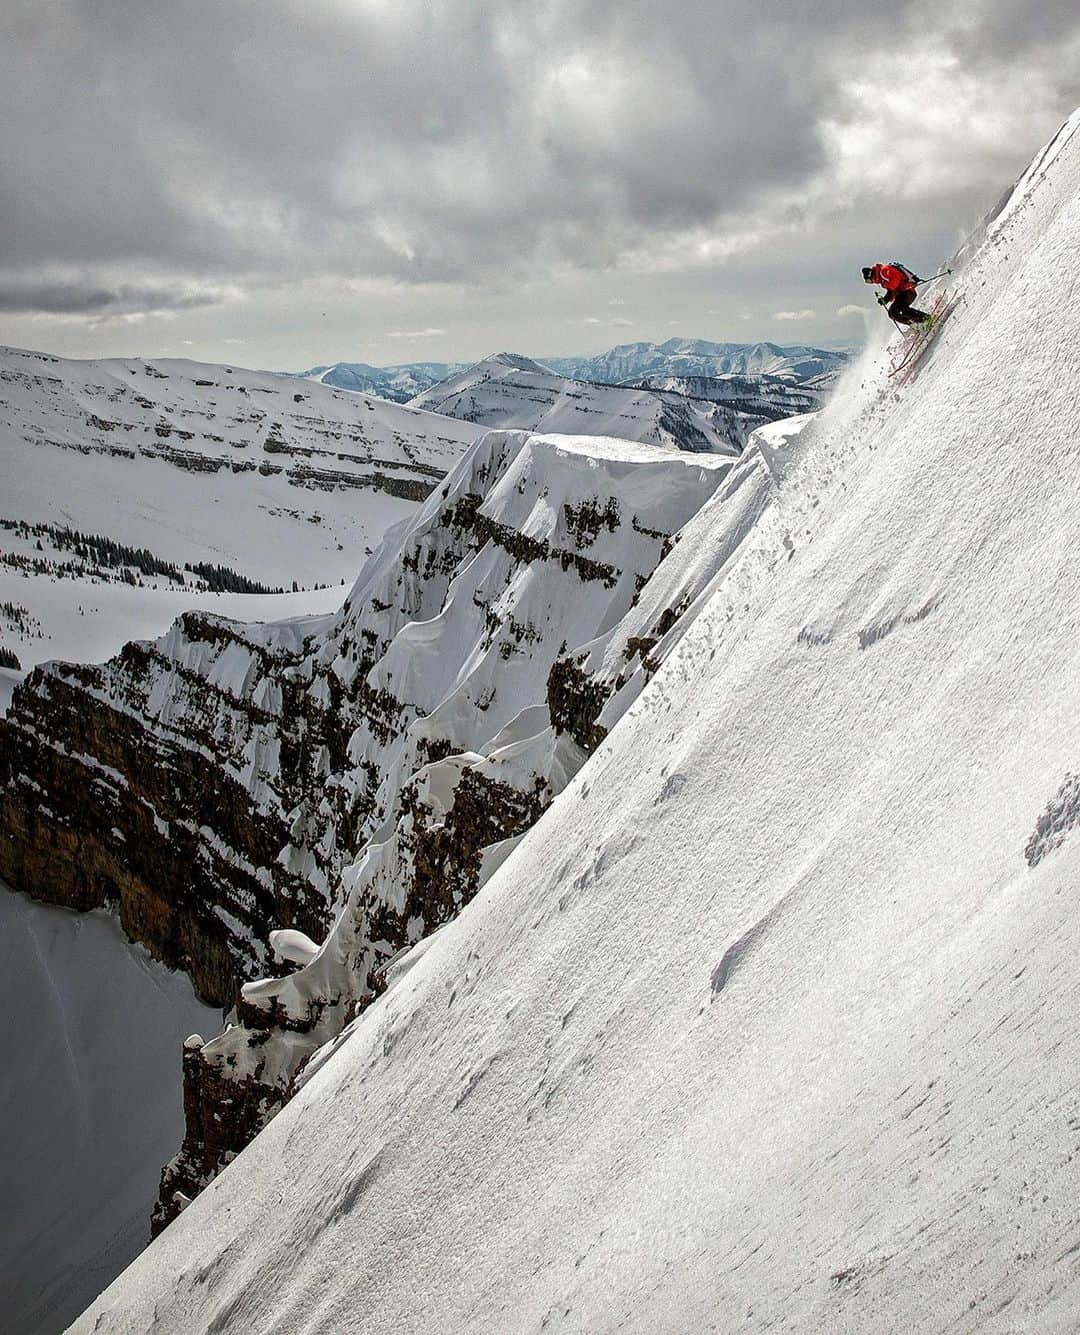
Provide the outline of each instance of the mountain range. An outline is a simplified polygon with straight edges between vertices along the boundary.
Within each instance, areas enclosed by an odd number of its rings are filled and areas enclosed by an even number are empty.
[[[845,353],[809,347],[804,345],[783,346],[767,342],[749,344],[709,342],[705,340],[672,338],[660,344],[641,342],[620,345],[599,356],[583,358],[566,357],[544,358],[544,364],[560,374],[606,384],[622,384],[652,376],[711,377],[726,375],[769,375],[797,381],[811,380],[838,371],[848,359]]]
[[[849,358],[846,353],[797,345],[714,343],[705,340],[672,338],[661,344],[642,342],[621,345],[595,357],[547,357],[530,361],[531,365],[573,379],[608,385],[636,382],[650,376],[709,377],[728,375],[768,375],[801,382],[826,377],[822,384],[827,385]],[[379,368],[362,363],[342,362],[314,367],[298,375],[340,388],[371,393],[403,403],[469,368],[469,363],[415,363]]]
[[[481,427],[520,427],[541,431],[614,437],[693,452],[738,453],[759,418],[752,421],[719,403],[659,390],[608,386],[566,378],[527,358],[502,352],[488,358],[411,399],[410,406],[471,422]]]

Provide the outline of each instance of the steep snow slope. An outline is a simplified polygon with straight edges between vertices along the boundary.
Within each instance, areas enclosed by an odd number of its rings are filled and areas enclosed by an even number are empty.
[[[126,942],[114,920],[103,914],[80,916],[11,894],[0,882],[0,1011],[4,1018],[4,1077],[0,1102],[0,1221],[0,1308],[3,1330],[29,1335],[60,1331],[140,1251],[147,1238],[147,1214],[155,1191],[161,1155],[170,1151],[182,1125],[177,1047],[187,1033],[214,1020],[214,1013],[197,1001],[187,979],[168,972]]]
[[[4,598],[27,623],[42,622],[41,600],[56,606],[56,580],[72,611],[81,595],[69,582],[81,579],[198,593],[218,586],[212,572],[184,572],[185,563],[226,567],[226,588],[248,592],[240,575],[268,590],[337,583],[354,577],[359,559],[377,545],[386,529],[412,513],[480,432],[470,424],[272,374],[184,361],[73,361],[12,349],[0,349],[0,574],[19,576],[18,586]],[[13,629],[0,620],[0,645],[15,649]]]
[[[718,404],[688,399],[678,394],[594,384],[564,378],[536,362],[514,354],[500,352],[410,400],[411,406],[492,427],[529,429],[546,432],[608,436],[700,452],[737,455],[752,428],[736,410]]]
[[[545,358],[545,364],[561,374],[606,384],[619,384],[653,375],[705,377],[733,374],[748,376],[771,375],[794,381],[802,381],[841,369],[847,360],[844,354],[801,345],[781,346],[769,342],[755,344],[713,343],[705,340],[673,338],[661,344],[642,342],[620,345],[594,358]]]
[[[1072,1331],[1078,1302],[1076,958],[1080,921],[1073,904],[1080,856],[1076,794],[1080,525],[1075,384],[1079,318],[1059,291],[1080,234],[1080,115],[969,264],[961,283],[981,309],[957,311],[914,383],[894,395],[878,356],[800,437],[777,498],[697,597],[691,626],[598,752],[461,915],[392,970],[390,990],[365,1013],[271,1125],[85,1315],[76,1330],[587,1330]]]

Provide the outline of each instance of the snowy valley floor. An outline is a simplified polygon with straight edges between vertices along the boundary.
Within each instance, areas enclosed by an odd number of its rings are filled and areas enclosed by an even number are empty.
[[[0,1104],[2,1226],[0,1232],[0,1328],[21,1335],[58,1333],[146,1243],[159,1170],[182,1132],[179,1046],[189,1031],[218,1024],[220,1014],[197,1002],[187,977],[167,971],[125,940],[113,916],[103,913],[84,915],[37,903],[0,885],[0,1010],[4,1023],[4,1078]]]

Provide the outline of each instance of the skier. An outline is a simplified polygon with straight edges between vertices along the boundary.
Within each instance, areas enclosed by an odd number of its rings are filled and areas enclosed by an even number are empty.
[[[864,281],[868,284],[883,286],[885,294],[877,299],[879,304],[885,307],[890,317],[898,323],[908,325],[921,324],[930,318],[928,314],[912,306],[920,280],[913,272],[897,261],[887,264],[880,263],[862,269]]]

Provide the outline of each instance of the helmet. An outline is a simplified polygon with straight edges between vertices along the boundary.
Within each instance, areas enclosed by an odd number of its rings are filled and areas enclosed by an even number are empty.
[[[862,274],[865,283],[873,283],[872,271],[872,267],[862,267]]]

